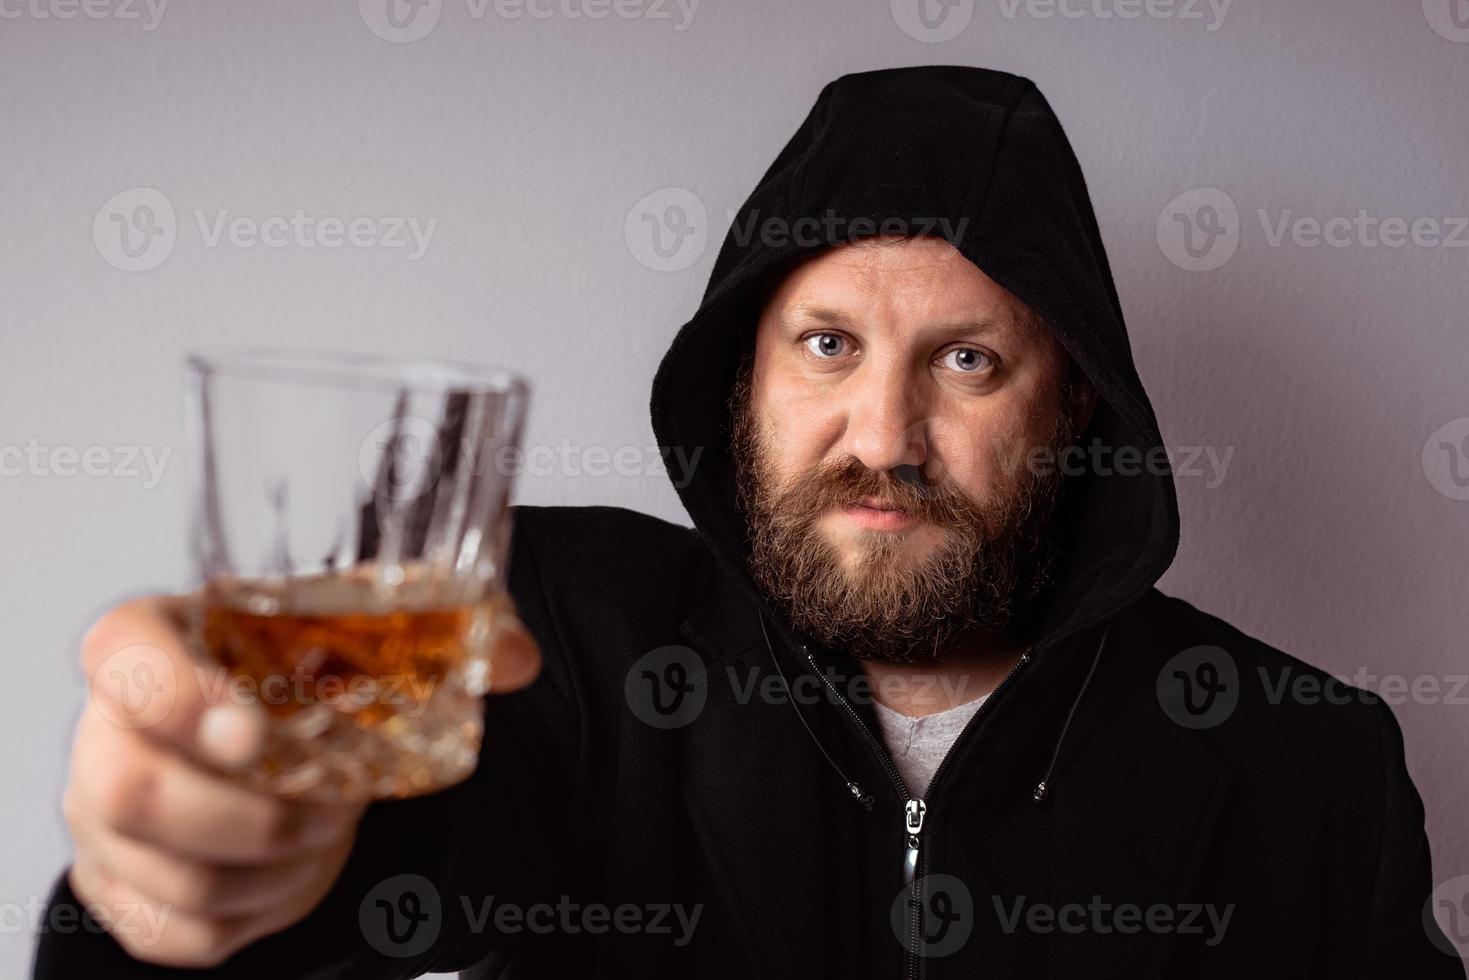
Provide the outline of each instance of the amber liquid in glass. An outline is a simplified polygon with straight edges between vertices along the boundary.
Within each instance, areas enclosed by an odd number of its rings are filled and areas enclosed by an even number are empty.
[[[469,774],[477,760],[482,731],[480,697],[488,687],[490,638],[497,612],[506,600],[501,593],[473,602],[455,601],[423,576],[412,575],[387,588],[367,569],[347,573],[299,578],[276,584],[214,581],[204,591],[198,634],[206,656],[229,672],[232,695],[257,699],[271,720],[266,755],[245,780],[270,792],[316,799],[356,799],[411,796],[447,786]]]

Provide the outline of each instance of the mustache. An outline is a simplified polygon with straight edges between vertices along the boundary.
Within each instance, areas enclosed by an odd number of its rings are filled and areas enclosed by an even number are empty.
[[[794,484],[780,493],[777,509],[786,518],[797,521],[808,521],[833,508],[854,505],[867,496],[880,498],[890,507],[909,513],[927,522],[954,527],[978,526],[983,523],[978,508],[965,493],[945,482],[926,479],[917,466],[904,466],[885,471],[871,470],[855,457],[847,456],[823,464],[808,472]]]

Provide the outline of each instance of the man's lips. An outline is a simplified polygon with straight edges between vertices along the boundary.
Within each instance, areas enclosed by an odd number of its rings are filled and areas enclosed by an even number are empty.
[[[890,502],[874,497],[868,496],[860,499],[855,503],[839,507],[838,510],[849,520],[865,528],[876,530],[892,531],[904,529],[918,522],[918,517],[909,511],[898,508]]]

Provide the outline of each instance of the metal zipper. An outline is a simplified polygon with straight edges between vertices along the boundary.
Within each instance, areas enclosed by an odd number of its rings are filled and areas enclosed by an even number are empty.
[[[802,644],[797,648],[837,702],[847,713],[886,770],[903,801],[903,823],[905,834],[903,877],[905,888],[922,876],[926,854],[921,847],[925,819],[929,808],[925,800],[912,797],[888,750],[874,735],[851,704],[819,666],[807,645]],[[1025,650],[961,731],[940,763],[929,783],[928,795],[934,795],[934,789],[956,750],[1021,668],[1029,664],[1032,658],[1030,650]],[[922,960],[916,954],[921,925],[921,896],[914,895],[919,901],[911,902],[908,925],[909,941],[905,949],[905,976],[914,980],[922,975]]]
[[[948,768],[949,762],[957,749],[969,733],[985,716],[997,698],[1021,669],[1029,664],[1033,659],[1031,651],[1027,649],[1005,674],[995,688],[961,731],[935,771],[929,783],[928,794],[932,796],[943,775]]]

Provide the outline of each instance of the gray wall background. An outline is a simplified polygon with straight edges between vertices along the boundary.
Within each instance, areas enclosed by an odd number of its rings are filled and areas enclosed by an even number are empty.
[[[1224,7],[1190,0],[959,0],[924,29],[915,0],[731,0],[521,3],[430,0],[402,30],[387,23],[383,0],[318,4],[155,1],[0,0],[0,453],[3,645],[7,683],[0,686],[6,804],[0,816],[0,975],[22,976],[33,942],[28,919],[70,851],[58,810],[71,728],[84,695],[74,653],[83,626],[120,596],[184,582],[181,352],[190,346],[251,341],[452,357],[516,365],[537,385],[528,440],[574,461],[521,479],[522,502],[618,504],[685,520],[662,472],[592,475],[590,447],[634,447],[655,460],[645,404],[657,357],[696,304],[729,216],[829,78],[850,70],[921,63],[978,63],[1035,77],[1062,116],[1088,175],[1144,375],[1170,444],[1232,454],[1223,473],[1204,458],[1179,476],[1184,542],[1163,586],[1296,655],[1390,695],[1391,676],[1420,686],[1394,700],[1427,809],[1438,882],[1469,872],[1469,690],[1464,690],[1469,494],[1452,476],[1469,470],[1469,248],[1469,123],[1469,11],[1462,0],[1238,0]],[[259,222],[273,216],[437,220],[425,249],[209,243],[220,209]],[[175,212],[176,237],[156,236],[131,260],[112,221],[160,198]],[[1413,226],[1417,241],[1390,248],[1367,220],[1314,247],[1308,220],[1358,217]],[[682,204],[689,237],[664,224],[666,257],[653,250],[646,220],[675,219]],[[1184,246],[1177,216],[1224,232]],[[155,480],[130,453],[173,454]]]

